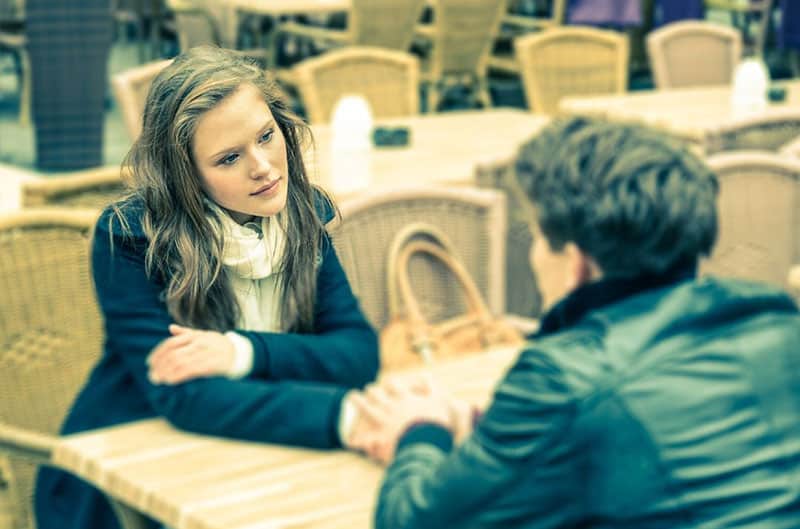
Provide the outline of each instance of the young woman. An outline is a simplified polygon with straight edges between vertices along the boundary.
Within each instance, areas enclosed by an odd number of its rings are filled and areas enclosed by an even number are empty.
[[[240,439],[323,448],[341,446],[348,415],[340,412],[345,393],[374,379],[378,368],[377,340],[354,297],[323,225],[335,215],[331,202],[308,181],[301,153],[306,127],[289,110],[261,69],[223,49],[196,48],[176,58],[154,81],[147,98],[142,133],[128,156],[134,183],[129,197],[104,211],[96,225],[92,262],[96,291],[105,321],[105,352],[76,401],[61,431],[66,434],[162,415],[179,429]],[[97,490],[67,474],[47,468],[40,473],[35,496],[38,528],[105,529],[118,526],[109,505]]]

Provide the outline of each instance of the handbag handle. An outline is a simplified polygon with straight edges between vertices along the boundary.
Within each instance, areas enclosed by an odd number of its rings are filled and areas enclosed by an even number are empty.
[[[425,320],[411,286],[408,268],[410,257],[417,253],[425,253],[442,262],[455,277],[461,286],[467,303],[467,313],[446,323],[444,330],[451,326],[455,328],[464,325],[477,325],[487,328],[493,319],[484,302],[476,285],[463,265],[449,253],[447,249],[427,241],[416,240],[408,243],[403,249],[399,256],[396,264],[397,270],[396,280],[398,289],[406,310],[406,315],[413,333],[412,338],[412,345],[427,363],[432,360],[432,341],[430,335],[430,324]],[[396,311],[391,316],[397,315]]]
[[[395,236],[390,247],[387,268],[387,297],[388,309],[390,318],[400,313],[401,309],[400,296],[397,290],[397,264],[401,250],[416,236],[423,236],[439,245],[450,253],[454,253],[454,247],[444,233],[436,227],[430,224],[422,222],[414,222],[403,227]]]

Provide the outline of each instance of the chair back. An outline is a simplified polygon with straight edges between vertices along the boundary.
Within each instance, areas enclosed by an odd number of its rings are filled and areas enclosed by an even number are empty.
[[[293,68],[296,85],[311,123],[327,123],[336,104],[342,96],[354,94],[363,96],[369,102],[373,116],[377,118],[413,115],[419,113],[419,64],[417,59],[408,53],[380,48],[352,46],[329,51],[319,56],[304,60]]]
[[[98,212],[81,210],[31,209],[0,216],[0,289],[3,293],[3,302],[0,306],[0,423],[45,434],[57,434],[68,409],[100,354],[103,341],[101,318],[95,299],[89,264],[90,236]],[[10,462],[14,515],[19,527],[32,527],[31,504],[35,465],[14,459]]]
[[[452,244],[457,255],[475,281],[491,312],[495,315],[505,313],[504,287],[506,210],[504,194],[490,189],[430,187],[409,187],[370,191],[340,202],[341,224],[332,229],[333,240],[345,271],[367,317],[376,328],[382,328],[388,322],[387,261],[391,244],[397,234],[408,226],[421,221],[438,229]],[[464,312],[465,306],[461,291],[450,273],[434,260],[420,256],[413,259],[409,267],[414,290],[429,321],[438,321]]]
[[[715,129],[707,131],[704,140],[705,154],[712,154],[725,151],[746,150],[760,150],[777,152],[800,135],[800,110],[788,108],[777,111],[755,115],[737,120],[720,126]]]
[[[434,30],[432,34],[432,45],[428,73],[432,79],[438,79],[446,75],[470,75],[481,78],[485,76],[488,59],[502,19],[506,11],[506,0],[437,0],[435,4],[434,23]]]
[[[790,268],[800,263],[800,161],[774,153],[742,151],[719,154],[708,159],[709,165],[719,177],[720,193],[718,204],[719,226],[718,241],[711,257],[702,264],[701,270],[707,273],[765,281],[782,287],[786,287]]]
[[[655,85],[659,90],[692,86],[713,85],[726,85],[731,83],[734,70],[742,54],[742,37],[739,31],[728,26],[704,21],[686,21],[673,22],[648,34],[646,43]]]
[[[130,138],[135,141],[141,132],[145,102],[151,83],[158,74],[171,63],[171,60],[163,60],[149,63],[126,70],[112,76],[111,83],[114,95]]]
[[[184,0],[168,0],[168,5],[174,15],[176,32],[177,32],[179,48],[182,52],[199,45],[221,45],[221,38],[217,24],[213,16],[206,8]]]
[[[515,53],[520,66],[524,90],[529,108],[538,113],[555,114],[558,109],[558,101],[566,96],[614,94],[626,92],[627,86],[629,48],[627,36],[614,31],[585,27],[563,26],[551,28],[543,32],[520,37],[515,40]]]
[[[129,177],[130,170],[126,167],[110,166],[101,168],[63,174],[55,178],[44,178],[22,181],[22,206],[26,208],[48,206],[103,209],[107,205],[121,197],[125,191],[125,182]]]
[[[348,22],[348,30],[351,35],[351,43],[355,45],[386,48],[405,52],[409,50],[414,34],[414,29],[420,18],[425,4],[425,0],[352,0],[352,5]]]

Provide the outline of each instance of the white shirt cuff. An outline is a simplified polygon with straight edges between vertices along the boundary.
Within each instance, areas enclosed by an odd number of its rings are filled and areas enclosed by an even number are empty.
[[[234,347],[235,352],[234,361],[230,369],[225,375],[231,379],[240,379],[245,377],[251,372],[253,365],[253,357],[254,353],[252,344],[249,339],[232,331],[224,333],[225,337],[229,339]]]
[[[347,393],[343,399],[342,398],[337,428],[339,439],[342,446],[347,447],[347,441],[357,419],[358,411],[356,407],[350,402],[349,397],[350,393]]]

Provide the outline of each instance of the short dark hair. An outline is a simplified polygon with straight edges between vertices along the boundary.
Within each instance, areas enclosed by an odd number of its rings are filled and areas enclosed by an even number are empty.
[[[718,193],[718,182],[713,172],[680,141],[643,126],[583,118],[569,118],[556,121],[520,148],[515,164],[518,182],[532,204],[540,230],[554,251],[560,251],[567,242],[572,242],[595,260],[606,276],[626,277],[662,273],[676,266],[696,264],[700,256],[711,253],[717,234],[716,198]]]

